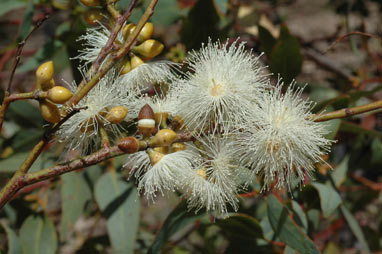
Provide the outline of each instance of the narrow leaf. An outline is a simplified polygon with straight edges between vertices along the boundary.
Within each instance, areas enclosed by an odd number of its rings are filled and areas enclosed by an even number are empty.
[[[8,254],[22,254],[22,249],[20,241],[18,237],[14,231],[7,225],[5,223],[1,222],[0,224],[4,229],[7,235],[8,245]]]
[[[320,199],[321,208],[323,212],[324,217],[329,217],[334,211],[342,202],[341,198],[335,189],[329,184],[323,184],[315,182],[316,183],[312,183],[312,185],[318,192]]]
[[[346,178],[346,176],[348,169],[349,156],[346,156],[338,166],[334,169],[333,170],[330,174],[333,180],[336,187],[338,187],[343,183]]]
[[[313,254],[320,253],[319,251],[312,241],[302,230],[290,217],[287,208],[283,206],[280,202],[274,195],[269,195],[266,200],[268,206],[267,210],[269,221],[275,233],[280,239],[282,241],[292,248],[302,253],[307,254]]]
[[[260,238],[263,239],[263,234],[261,226],[259,222],[254,218],[245,214],[238,213],[233,215],[226,219],[217,221],[217,225],[222,228],[225,234],[229,235],[231,239],[232,238],[249,238],[252,240],[256,238]]]
[[[133,183],[124,181],[119,173],[112,172],[108,172],[99,179],[95,187],[95,197],[104,217],[107,219],[107,228],[113,250],[113,253],[120,253],[127,254],[134,253],[134,249],[139,221],[140,202],[137,196],[137,191]]]

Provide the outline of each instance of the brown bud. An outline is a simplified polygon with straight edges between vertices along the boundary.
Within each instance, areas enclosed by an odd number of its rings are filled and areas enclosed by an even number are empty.
[[[99,23],[97,22],[101,22],[104,17],[104,15],[102,11],[98,9],[92,9],[85,12],[84,17],[85,22],[86,22],[91,25],[95,25]]]
[[[140,132],[142,135],[147,137],[152,135],[153,131],[155,130],[155,126],[154,113],[151,107],[147,104],[145,104],[141,109],[138,115],[138,128]]]
[[[179,130],[183,128],[184,126],[184,120],[180,117],[182,116],[177,115],[172,118],[172,120],[171,124],[173,129],[175,130]]]
[[[183,143],[173,143],[171,146],[171,150],[174,154],[174,152],[183,151],[187,149],[187,146]]]
[[[128,153],[133,153],[138,152],[140,148],[139,146],[139,142],[136,138],[129,136],[131,137],[126,137],[121,139],[118,143],[118,146],[123,152]]]

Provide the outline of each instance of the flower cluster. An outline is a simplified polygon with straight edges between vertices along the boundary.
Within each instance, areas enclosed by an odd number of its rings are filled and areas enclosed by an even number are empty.
[[[113,107],[122,106],[128,109],[122,121],[138,119],[138,137],[150,148],[128,155],[126,166],[130,171],[130,176],[134,176],[138,183],[138,189],[153,201],[158,193],[164,195],[166,191],[179,191],[187,201],[189,206],[197,211],[203,209],[218,216],[225,216],[232,210],[238,210],[238,194],[246,188],[258,175],[263,177],[263,191],[273,187],[291,189],[291,183],[300,183],[314,171],[314,163],[323,162],[322,156],[328,152],[332,142],[324,137],[326,133],[325,125],[315,122],[311,113],[312,103],[301,98],[302,89],[296,88],[294,84],[289,85],[282,94],[283,84],[280,80],[276,86],[272,86],[265,67],[261,67],[258,56],[245,49],[245,43],[237,41],[230,43],[210,42],[199,50],[190,53],[185,65],[190,69],[181,78],[173,73],[174,64],[167,62],[142,63],[135,66],[133,57],[142,54],[144,59],[151,59],[151,55],[144,51],[148,46],[141,46],[151,37],[151,33],[138,37],[138,45],[118,69],[105,76],[78,106],[86,108],[63,125],[58,135],[59,140],[66,142],[69,150],[78,148],[83,150],[92,145],[99,144],[99,127],[118,135],[120,121],[111,121],[109,115]],[[86,41],[85,46],[91,46],[82,51],[78,58],[86,62],[92,62],[105,44],[110,33],[104,26],[90,30],[81,39]],[[175,136],[186,133],[191,134],[193,138],[186,143],[178,142],[174,143]],[[129,23],[118,36],[118,40],[122,42],[133,28]],[[157,137],[166,133],[172,138],[165,136]],[[146,92],[151,89],[155,95]]]

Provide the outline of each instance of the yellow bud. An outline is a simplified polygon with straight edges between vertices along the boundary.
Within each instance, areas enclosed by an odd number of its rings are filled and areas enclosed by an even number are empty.
[[[131,24],[126,24],[128,25],[124,26],[123,31],[123,36],[125,40],[127,39],[129,35],[133,32],[136,26],[135,24],[129,23]]]
[[[168,113],[166,112],[158,112],[160,113],[156,113],[155,112],[154,117],[156,124],[159,124],[163,122],[166,122],[168,117]]]
[[[131,69],[133,69],[139,66],[145,62],[140,58],[139,57],[134,55],[131,59],[130,64],[131,62]]]
[[[41,100],[40,103],[40,110],[43,118],[47,121],[51,123],[58,123],[60,120],[60,113],[58,107],[53,103],[49,101],[45,100]]]
[[[152,34],[153,34],[154,26],[152,23],[149,22],[145,24],[139,34],[137,40],[140,42],[142,42],[151,38]]]
[[[72,97],[72,95],[71,91],[64,87],[60,86],[55,86],[48,91],[48,96],[47,94],[48,99],[55,103],[59,104],[63,104],[67,101]]]
[[[171,150],[174,154],[174,152],[183,151],[187,149],[187,146],[183,143],[173,143],[171,146]]]
[[[97,9],[92,9],[85,12],[84,17],[85,22],[86,22],[91,25],[95,25],[99,23],[104,18],[103,13],[103,12]]]
[[[128,109],[125,107],[121,106],[118,106],[111,108],[109,112],[107,114],[105,118],[111,123],[113,124],[117,124],[122,122],[125,118],[128,112]]]
[[[123,64],[121,70],[120,75],[123,75],[131,71],[132,67],[131,66],[130,59],[127,59]]]
[[[41,88],[43,91],[47,91],[55,86],[55,81],[56,80],[52,79],[51,80],[45,83],[41,84]]]
[[[177,135],[173,130],[169,129],[163,129],[159,131],[158,131],[156,135],[154,137],[151,142],[152,145],[159,146],[168,146],[172,144],[172,143],[175,139]]]
[[[152,167],[153,166],[161,160],[165,155],[159,152],[152,149],[149,149],[147,150]]]
[[[53,78],[54,72],[54,68],[53,63],[51,60],[40,65],[36,71],[36,75],[37,87],[39,89],[41,89],[42,84],[48,83]]]
[[[169,151],[169,146],[162,146],[160,147],[155,147],[154,150],[163,154],[167,154]]]
[[[201,169],[197,169],[195,172],[196,174],[204,178],[205,179],[207,179],[206,169],[204,168],[199,168]]]
[[[82,4],[88,7],[90,7],[99,6],[100,4],[101,3],[97,0],[80,0]]]
[[[137,54],[141,55],[147,58],[152,58],[158,55],[163,51],[164,47],[164,46],[161,42],[151,39],[145,41],[139,45],[133,48],[132,51]]]

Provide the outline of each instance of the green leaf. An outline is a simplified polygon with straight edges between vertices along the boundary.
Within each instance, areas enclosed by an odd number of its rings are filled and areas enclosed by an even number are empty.
[[[308,227],[308,223],[307,218],[304,212],[300,206],[296,201],[292,200],[292,207],[293,211],[296,216],[294,216],[295,220],[303,229],[305,233],[307,233]]]
[[[137,196],[137,191],[133,183],[124,181],[119,173],[112,172],[108,172],[99,179],[95,187],[95,197],[104,217],[106,218],[108,232],[113,249],[113,253],[121,253],[125,254],[134,253],[134,249],[139,221],[140,202]]]
[[[15,232],[7,225],[5,223],[1,222],[0,223],[0,224],[4,229],[6,233],[8,242],[8,254],[22,254],[22,247],[19,239]]]
[[[265,53],[268,57],[269,58],[271,57],[272,49],[275,45],[277,41],[273,36],[267,29],[260,25],[258,27],[260,46],[262,51],[266,52]]]
[[[270,68],[273,73],[279,73],[286,83],[289,83],[300,73],[302,65],[302,55],[300,51],[300,46],[297,38],[291,35],[287,27],[283,25],[280,30],[280,36],[275,46],[273,47],[270,59]]]
[[[345,181],[347,172],[348,170],[349,155],[347,155],[337,167],[330,172],[330,174],[333,180],[336,187],[338,187]]]
[[[33,129],[23,129],[18,132],[15,135],[12,139],[11,147],[16,151],[28,151],[42,138],[43,134],[43,130]]]
[[[178,4],[176,0],[167,0],[165,1],[158,1],[157,5],[156,6],[154,14],[151,19],[154,24],[159,25],[168,26],[174,23],[178,20],[179,20],[182,14],[183,10],[179,9]]]
[[[226,219],[222,220],[218,220],[216,224],[221,227],[224,233],[230,237],[228,238],[234,239],[247,238],[252,241],[256,238],[264,239],[263,235],[262,228],[259,222],[254,218],[245,214],[236,213]]]
[[[342,200],[340,196],[336,190],[328,183],[329,184],[324,184],[316,182],[315,182],[311,184],[318,192],[320,199],[321,208],[323,212],[324,217],[328,218],[337,208],[342,202]]]
[[[31,215],[24,222],[21,227],[20,232],[20,238],[24,254],[52,254],[56,253],[57,249],[57,238],[54,225],[47,216]]]
[[[370,250],[364,235],[361,228],[356,220],[348,209],[343,205],[340,206],[341,212],[342,212],[344,217],[348,223],[349,226],[351,230],[354,234],[362,246],[362,250],[361,253],[368,254],[370,254]]]
[[[339,130],[342,132],[346,132],[353,133],[357,135],[364,134],[368,136],[379,138],[381,138],[382,137],[382,133],[374,130],[369,130],[364,128],[357,124],[350,122],[346,121],[342,121]]]
[[[216,5],[220,11],[220,12],[224,14],[227,13],[227,9],[229,5],[229,1],[227,0],[214,0],[214,1]]]
[[[183,228],[187,225],[194,222],[199,219],[205,214],[200,211],[198,215],[191,211],[188,211],[187,206],[186,199],[180,202],[168,216],[164,222],[160,230],[157,235],[155,240],[150,248],[148,253],[156,254],[157,253],[161,253],[162,248],[170,237],[178,231]]]
[[[0,160],[0,173],[4,173],[7,174],[15,172],[21,165],[22,163],[27,157],[29,153],[27,152],[21,152],[23,153],[18,153],[13,155],[6,159]],[[29,171],[31,172],[45,168],[52,166],[53,166],[53,161],[46,155],[50,155],[49,154],[45,154],[45,156],[39,156],[35,162],[34,162]]]
[[[83,173],[72,172],[61,176],[62,182],[61,193],[62,207],[61,232],[61,236],[62,240],[65,240],[68,232],[73,229],[75,223],[82,214],[84,210],[85,205],[91,198],[91,191],[88,185],[83,177]]]
[[[34,12],[33,0],[29,0],[28,6],[25,12],[24,17],[22,22],[18,39],[21,41],[25,39],[29,33],[29,32],[31,29]]]
[[[267,210],[269,221],[275,233],[280,239],[282,241],[292,248],[302,253],[307,254],[315,254],[320,252],[309,237],[305,234],[302,230],[290,217],[288,213],[288,209],[282,205],[278,199],[273,195],[269,195],[266,200],[268,206]]]
[[[341,119],[335,119],[328,121],[325,123],[326,129],[329,132],[323,136],[327,139],[333,140],[336,136],[338,132],[340,129],[341,123],[342,123]]]
[[[25,1],[17,0],[3,0],[1,1],[0,2],[0,16],[1,16],[12,10],[22,7],[23,7],[27,4],[26,3]]]
[[[9,108],[7,113],[7,117],[8,119],[12,119],[14,118],[19,122],[25,126],[41,128],[41,127],[44,122],[42,117],[38,108],[33,106],[29,103],[26,101],[19,100],[21,101],[16,101],[12,103],[11,104]]]

